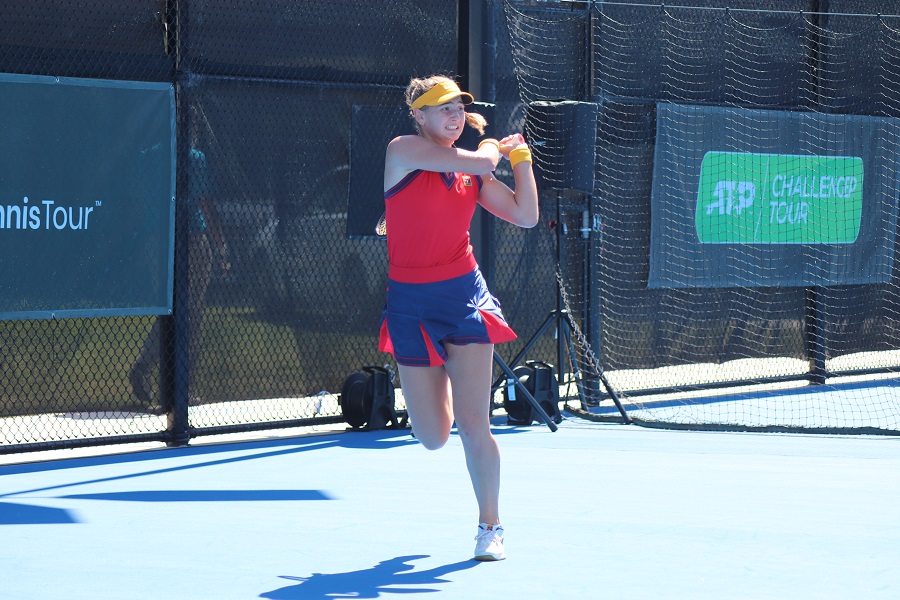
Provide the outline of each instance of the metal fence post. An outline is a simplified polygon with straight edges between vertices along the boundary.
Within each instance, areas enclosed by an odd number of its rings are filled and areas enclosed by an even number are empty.
[[[825,364],[826,358],[825,350],[826,344],[824,311],[822,309],[820,295],[817,287],[809,287],[806,291],[805,331],[806,335],[806,349],[809,362],[809,382],[813,385],[823,385],[826,381],[826,368]]]

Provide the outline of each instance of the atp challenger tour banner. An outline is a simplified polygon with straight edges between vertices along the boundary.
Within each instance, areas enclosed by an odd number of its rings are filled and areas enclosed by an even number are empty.
[[[174,93],[170,84],[97,80],[0,74],[0,319],[166,314],[172,310],[174,238],[175,146]]]
[[[654,170],[651,197],[651,243],[649,288],[846,285],[889,282],[891,275],[898,207],[898,137],[900,130],[896,119],[829,114],[658,104]]]

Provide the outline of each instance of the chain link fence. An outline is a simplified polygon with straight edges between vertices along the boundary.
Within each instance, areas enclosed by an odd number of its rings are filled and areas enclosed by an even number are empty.
[[[43,76],[171,83],[175,92],[177,131],[174,303],[173,315],[0,321],[0,449],[4,452],[151,439],[183,444],[193,435],[343,421],[337,397],[344,378],[365,365],[385,365],[391,358],[375,350],[388,261],[384,242],[373,237],[350,239],[347,228],[351,118],[355,106],[394,108],[401,104],[403,89],[411,76],[435,73],[459,74],[459,4],[434,0],[403,2],[341,0],[324,3],[275,0],[126,0],[114,3],[65,0],[41,0],[5,8],[0,33],[0,72]],[[377,196],[353,201],[381,203]]]
[[[355,178],[382,184],[373,135],[394,131],[408,78],[440,73],[456,76],[490,111],[489,135],[541,134],[528,119],[529,105],[545,100],[596,103],[595,189],[589,194],[562,189],[541,189],[541,223],[524,231],[478,211],[472,227],[473,243],[485,277],[520,339],[498,349],[508,359],[532,341],[527,358],[563,365],[555,329],[536,335],[551,312],[564,307],[578,322],[589,404],[608,404],[608,396],[589,371],[605,371],[633,410],[646,409],[636,397],[647,389],[700,390],[738,380],[806,379],[813,361],[831,373],[896,372],[896,275],[885,285],[819,287],[814,303],[828,330],[810,355],[809,293],[801,288],[647,289],[656,102],[896,116],[897,19],[871,15],[871,2],[751,1],[688,7],[635,2],[447,1],[125,0],[114,3],[67,0],[39,0],[6,8],[0,30],[0,74],[169,83],[174,91],[177,139],[173,314],[0,321],[0,453],[150,439],[179,445],[198,435],[343,422],[338,396],[344,379],[364,366],[393,366],[375,347],[387,275],[385,242],[354,229],[352,214],[381,213],[381,195],[353,194]],[[877,412],[881,424],[897,417],[895,400],[863,398],[861,413]],[[750,375],[721,372],[722,363],[750,363],[762,365]],[[708,412],[693,424],[727,425],[734,415]],[[891,13],[891,3],[878,2],[881,14]],[[496,176],[512,181],[502,164]]]

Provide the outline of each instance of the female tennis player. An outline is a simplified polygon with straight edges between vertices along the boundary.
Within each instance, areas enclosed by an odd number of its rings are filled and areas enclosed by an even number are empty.
[[[389,262],[387,298],[381,328],[379,350],[392,353],[399,367],[400,382],[415,437],[430,451],[445,445],[455,419],[479,510],[479,522],[475,553],[476,560],[501,560],[506,557],[499,515],[500,452],[490,429],[490,392],[492,381],[493,345],[517,338],[503,317],[499,304],[486,287],[470,246],[469,228],[477,203],[499,218],[528,229],[538,223],[538,197],[529,148],[518,132],[500,139],[484,139],[475,152],[454,147],[467,124],[483,133],[486,122],[482,116],[466,112],[465,106],[475,99],[446,76],[411,79],[405,94],[418,134],[396,137],[387,145],[384,180],[385,216]],[[515,180],[514,191],[492,175],[501,158],[510,160]]]

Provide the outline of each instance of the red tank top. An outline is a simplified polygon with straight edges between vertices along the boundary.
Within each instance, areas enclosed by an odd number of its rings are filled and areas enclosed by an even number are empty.
[[[385,193],[387,236],[389,263],[389,279],[406,283],[426,283],[454,278],[470,272],[477,267],[470,242],[469,229],[482,183],[481,177],[458,173],[445,173],[417,170],[410,173]]]

